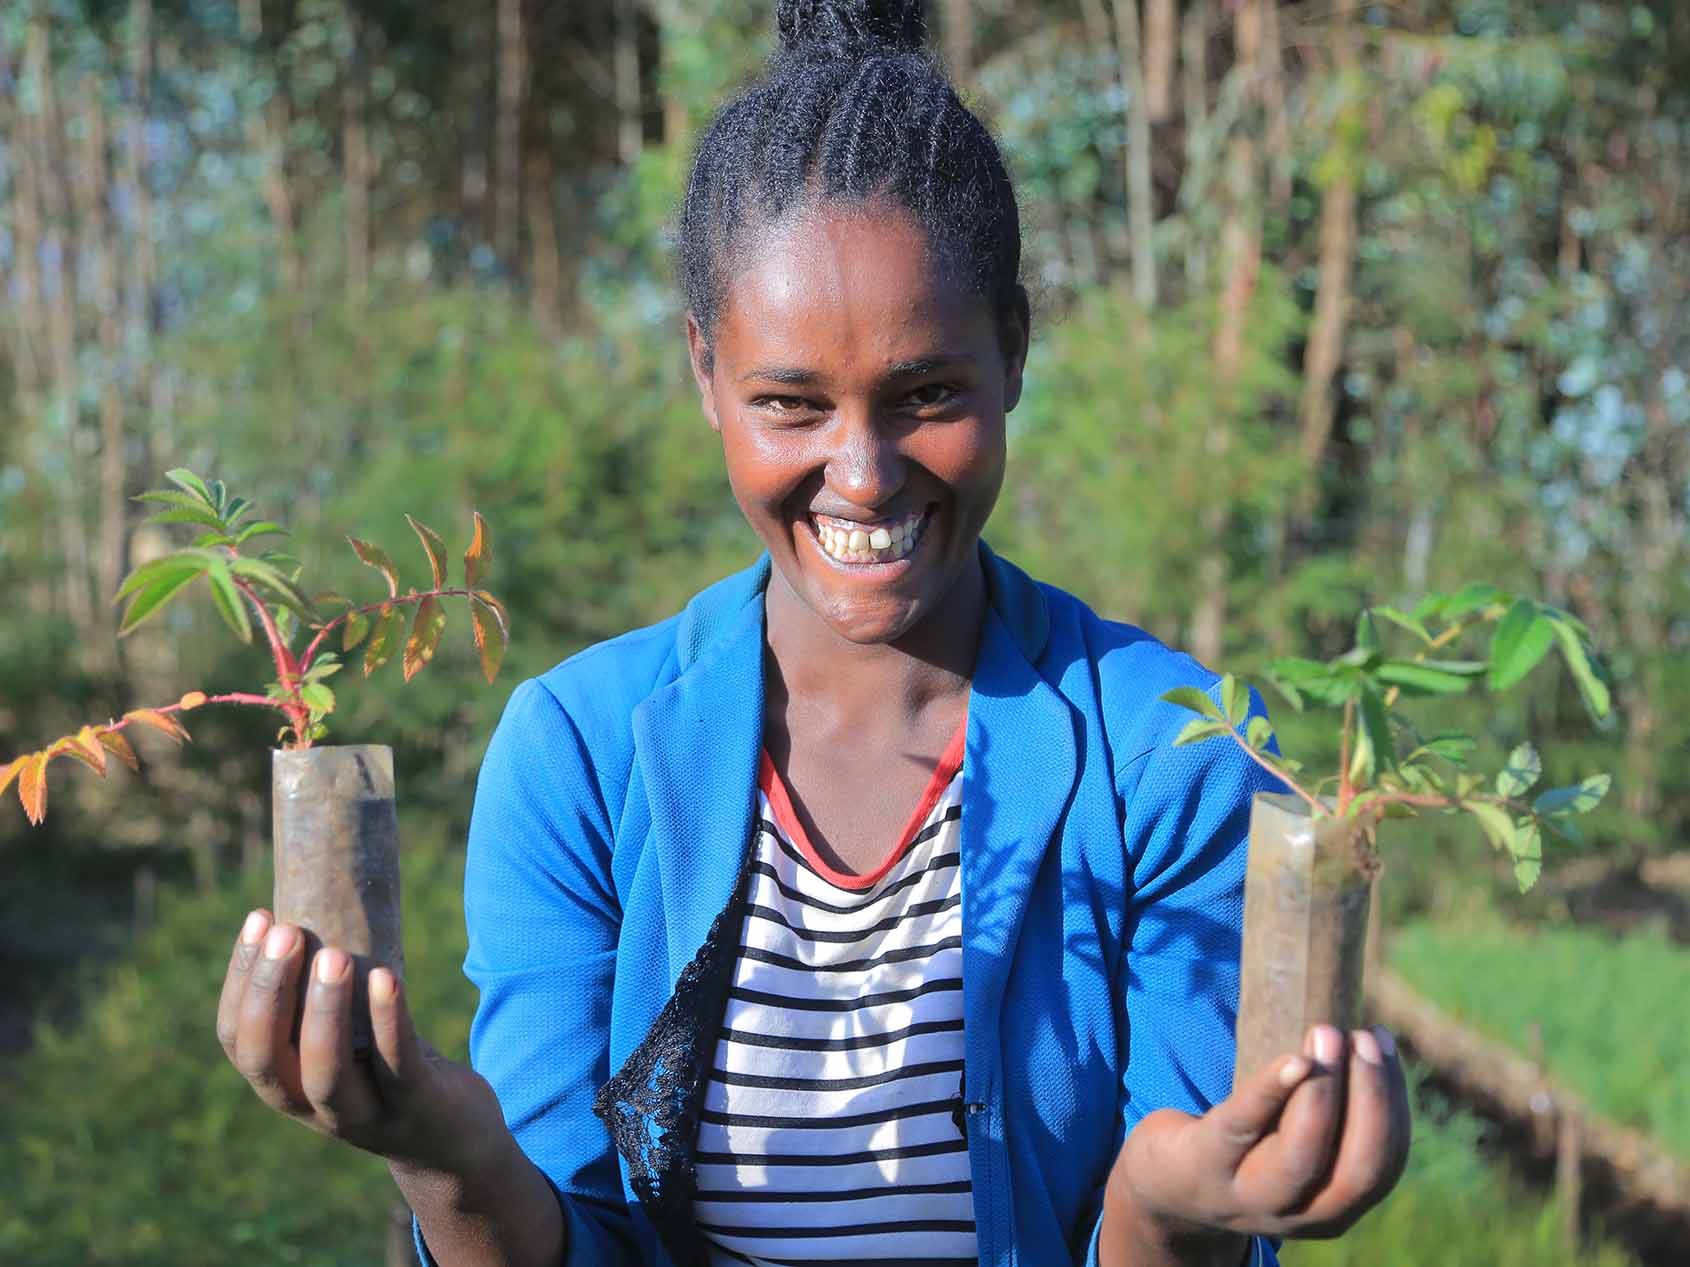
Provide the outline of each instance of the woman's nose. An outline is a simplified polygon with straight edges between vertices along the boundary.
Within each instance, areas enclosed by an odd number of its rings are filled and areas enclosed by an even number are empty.
[[[839,444],[827,465],[827,481],[840,495],[854,504],[871,510],[889,501],[901,488],[905,478],[905,464],[894,437],[871,417],[855,419],[841,419]]]

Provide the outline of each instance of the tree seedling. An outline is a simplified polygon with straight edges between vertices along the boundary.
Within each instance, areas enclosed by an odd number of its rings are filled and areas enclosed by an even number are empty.
[[[1266,679],[1299,711],[1315,706],[1340,712],[1338,768],[1324,777],[1310,779],[1300,764],[1273,751],[1274,728],[1264,716],[1249,717],[1249,689],[1230,673],[1222,678],[1219,703],[1197,687],[1179,687],[1161,697],[1196,714],[1174,741],[1180,744],[1228,738],[1286,783],[1314,817],[1345,816],[1358,820],[1369,843],[1380,819],[1429,812],[1464,814],[1476,822],[1494,848],[1507,854],[1522,893],[1540,877],[1544,836],[1579,845],[1583,837],[1574,819],[1599,805],[1610,788],[1609,774],[1594,774],[1573,785],[1533,793],[1543,771],[1539,754],[1530,743],[1520,743],[1495,774],[1469,768],[1476,741],[1458,730],[1425,735],[1396,707],[1403,698],[1460,696],[1482,680],[1495,692],[1516,686],[1553,649],[1558,648],[1594,721],[1607,722],[1612,705],[1584,624],[1566,611],[1480,583],[1455,592],[1429,595],[1410,612],[1382,605],[1366,609],[1358,620],[1355,647],[1328,661],[1284,657],[1269,664]],[[1380,634],[1384,625],[1418,644],[1407,657],[1388,653]],[[1483,658],[1452,658],[1463,641],[1476,642],[1481,630],[1490,632]]]
[[[275,548],[247,549],[256,538],[288,534],[274,521],[255,519],[248,499],[230,496],[221,481],[207,482],[186,468],[166,472],[173,488],[145,492],[137,500],[161,506],[144,523],[193,525],[201,531],[189,546],[137,566],[122,583],[114,601],[128,600],[118,630],[124,636],[155,616],[201,577],[218,612],[239,640],[252,644],[255,624],[267,646],[276,676],[262,693],[189,691],[173,704],[131,710],[118,719],[87,727],[0,766],[0,795],[15,781],[28,820],[39,826],[47,811],[47,769],[57,757],[72,758],[104,777],[111,756],[137,771],[140,764],[125,732],[130,726],[145,726],[179,742],[190,738],[180,716],[210,703],[271,708],[285,719],[277,738],[285,750],[307,749],[323,738],[337,699],[328,681],[360,646],[366,678],[399,653],[406,682],[433,658],[445,626],[444,598],[467,599],[473,636],[487,682],[494,681],[510,638],[504,603],[480,585],[493,557],[490,532],[479,512],[474,513],[472,539],[463,556],[463,586],[447,587],[446,545],[435,531],[406,515],[422,546],[432,573],[432,588],[402,590],[397,568],[387,552],[364,540],[347,538],[359,559],[385,576],[388,595],[364,605],[330,591],[308,596],[300,584],[300,561]]]

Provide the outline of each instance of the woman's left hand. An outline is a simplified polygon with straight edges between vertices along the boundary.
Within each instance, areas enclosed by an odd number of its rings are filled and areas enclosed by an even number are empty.
[[[1348,1035],[1324,1024],[1309,1030],[1302,1055],[1282,1057],[1243,1082],[1230,1097],[1199,1117],[1167,1108],[1147,1115],[1128,1137],[1109,1179],[1109,1204],[1164,1243],[1203,1238],[1205,1233],[1262,1234],[1298,1238],[1339,1236],[1389,1193],[1407,1164],[1411,1125],[1406,1082],[1392,1039],[1382,1027]]]

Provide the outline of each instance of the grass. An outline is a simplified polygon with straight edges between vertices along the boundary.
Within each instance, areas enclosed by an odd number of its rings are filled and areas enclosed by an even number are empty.
[[[1648,1132],[1680,1155],[1690,1157],[1690,1080],[1682,1075],[1690,1044],[1686,1037],[1685,1000],[1690,998],[1690,954],[1653,929],[1618,939],[1602,931],[1566,926],[1523,931],[1495,922],[1462,928],[1430,923],[1411,924],[1392,939],[1389,959],[1410,983],[1462,1021],[1528,1054],[1540,1053],[1549,1070],[1606,1116]]]
[[[1481,1152],[1484,1125],[1421,1090],[1416,1094],[1415,1131],[1408,1168],[1394,1192],[1345,1236],[1335,1241],[1288,1242],[1280,1251],[1284,1267],[1627,1267],[1634,1261],[1613,1246],[1599,1246],[1582,1255],[1569,1251],[1561,1242],[1559,1210],[1552,1202],[1523,1190]]]

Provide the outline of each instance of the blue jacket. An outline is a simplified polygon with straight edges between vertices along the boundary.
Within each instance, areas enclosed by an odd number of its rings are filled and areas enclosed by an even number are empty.
[[[993,1267],[1094,1264],[1103,1185],[1127,1131],[1162,1105],[1199,1113],[1230,1090],[1248,809],[1253,792],[1276,786],[1231,743],[1170,744],[1189,715],[1157,698],[1176,684],[1215,690],[1216,676],[1137,629],[1101,619],[1070,594],[1034,581],[981,545],[989,597],[968,710],[962,822],[965,1054],[963,1096],[981,1264]],[[482,991],[471,1037],[471,1062],[493,1085],[516,1140],[557,1189],[567,1225],[569,1267],[686,1266],[673,1224],[690,1199],[690,1153],[699,1071],[678,1035],[715,1050],[706,947],[723,941],[748,845],[763,727],[764,559],[702,592],[675,618],[592,647],[515,690],[483,760],[472,819],[464,885],[469,948],[464,970]],[[1250,1263],[1273,1264],[1273,1249],[1258,1237]]]

